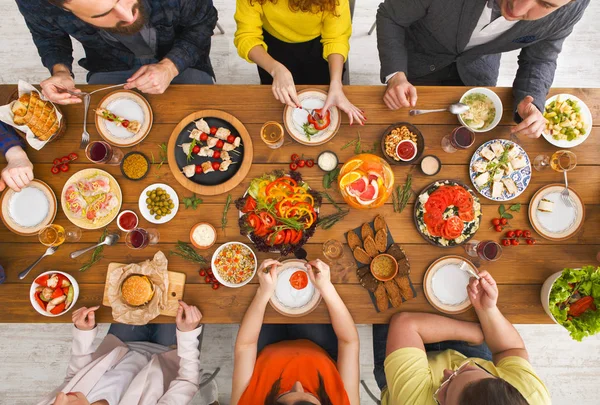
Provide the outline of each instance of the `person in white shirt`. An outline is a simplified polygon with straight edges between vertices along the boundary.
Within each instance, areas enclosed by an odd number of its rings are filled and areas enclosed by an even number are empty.
[[[201,375],[199,359],[203,327],[200,323],[202,315],[198,308],[180,301],[175,324],[152,324],[141,326],[113,324],[99,347],[93,351],[92,345],[97,333],[94,313],[100,307],[80,308],[73,312],[73,344],[71,356],[63,384],[43,399],[37,405],[131,405],[188,404],[199,390],[205,404],[218,404],[216,384],[209,373]],[[205,384],[199,381],[206,376]]]

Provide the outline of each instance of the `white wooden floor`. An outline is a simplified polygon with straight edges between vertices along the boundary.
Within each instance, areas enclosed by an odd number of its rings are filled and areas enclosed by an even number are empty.
[[[35,403],[43,393],[49,391],[62,381],[70,348],[70,325],[26,324],[14,325],[0,324],[0,405],[22,405]],[[555,404],[598,405],[600,396],[600,336],[588,339],[581,343],[573,342],[561,328],[555,325],[517,325],[528,347],[532,363],[549,388]],[[600,64],[600,2],[594,1],[567,41],[560,57],[554,85],[569,87],[600,87],[598,68]],[[42,66],[28,31],[13,0],[0,0],[0,9],[3,15],[0,26],[0,83],[15,83],[19,78],[37,83],[47,77],[47,71]],[[375,36],[368,36],[367,32],[374,21],[378,0],[357,0],[350,58],[350,76],[352,84],[379,84],[379,65]],[[235,29],[233,15],[235,2],[231,0],[214,0],[219,11],[220,21],[227,34],[214,36],[211,57],[219,83],[258,83],[256,68],[238,57],[232,42],[232,36]],[[209,325],[205,331],[202,355],[203,366],[207,371],[219,366],[223,368],[217,379],[221,393],[220,402],[228,405],[232,367],[232,349],[237,329],[236,325]],[[374,392],[378,392],[372,376],[372,347],[370,326],[362,324],[359,328],[361,340],[361,360],[362,376]],[[503,55],[499,85],[510,86],[516,69],[516,53]],[[84,82],[84,71],[78,65],[75,69],[77,82]],[[75,44],[75,61],[83,55],[79,44]],[[107,325],[101,325],[101,338],[106,333]],[[363,391],[363,404],[371,403]],[[569,264],[559,263],[557,269]]]

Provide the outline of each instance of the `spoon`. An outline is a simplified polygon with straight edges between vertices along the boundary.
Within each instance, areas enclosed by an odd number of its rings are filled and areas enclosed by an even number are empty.
[[[45,257],[54,254],[55,252],[58,248],[58,246],[54,247],[49,247],[43,255],[38,258],[35,262],[23,271],[18,275],[19,279],[24,279],[33,268]]]
[[[461,270],[465,271],[478,280],[480,279],[480,276],[467,264],[468,263],[463,261],[459,267]]]
[[[450,105],[447,109],[422,110],[410,110],[409,113],[410,116],[414,116],[428,113],[439,112],[443,112],[447,111],[453,114],[458,115],[463,114],[471,108],[467,105],[462,103],[455,103]]]
[[[113,245],[118,241],[120,237],[118,234],[114,233],[110,234],[105,237],[104,241],[101,242],[97,244],[84,249],[79,250],[71,253],[70,256],[73,260],[74,259],[87,252],[99,246],[106,245],[108,246]]]

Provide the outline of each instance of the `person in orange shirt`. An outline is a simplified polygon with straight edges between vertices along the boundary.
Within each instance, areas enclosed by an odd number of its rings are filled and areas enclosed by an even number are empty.
[[[330,280],[330,267],[318,259],[307,264],[310,279],[321,295],[331,316],[332,324],[320,325],[263,325],[265,308],[276,287],[279,262],[267,258],[261,265],[257,273],[260,285],[254,298],[244,317],[239,330],[234,351],[234,364],[231,405],[263,404],[284,405],[331,405],[359,405],[359,342],[358,333],[351,315]]]

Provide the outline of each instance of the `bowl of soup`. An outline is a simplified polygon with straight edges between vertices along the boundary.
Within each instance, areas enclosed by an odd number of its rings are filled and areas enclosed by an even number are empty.
[[[459,123],[475,132],[486,132],[491,130],[498,125],[502,117],[503,106],[501,101],[497,94],[491,90],[486,88],[473,88],[464,93],[460,100],[460,102],[470,107],[467,112],[458,115]]]

